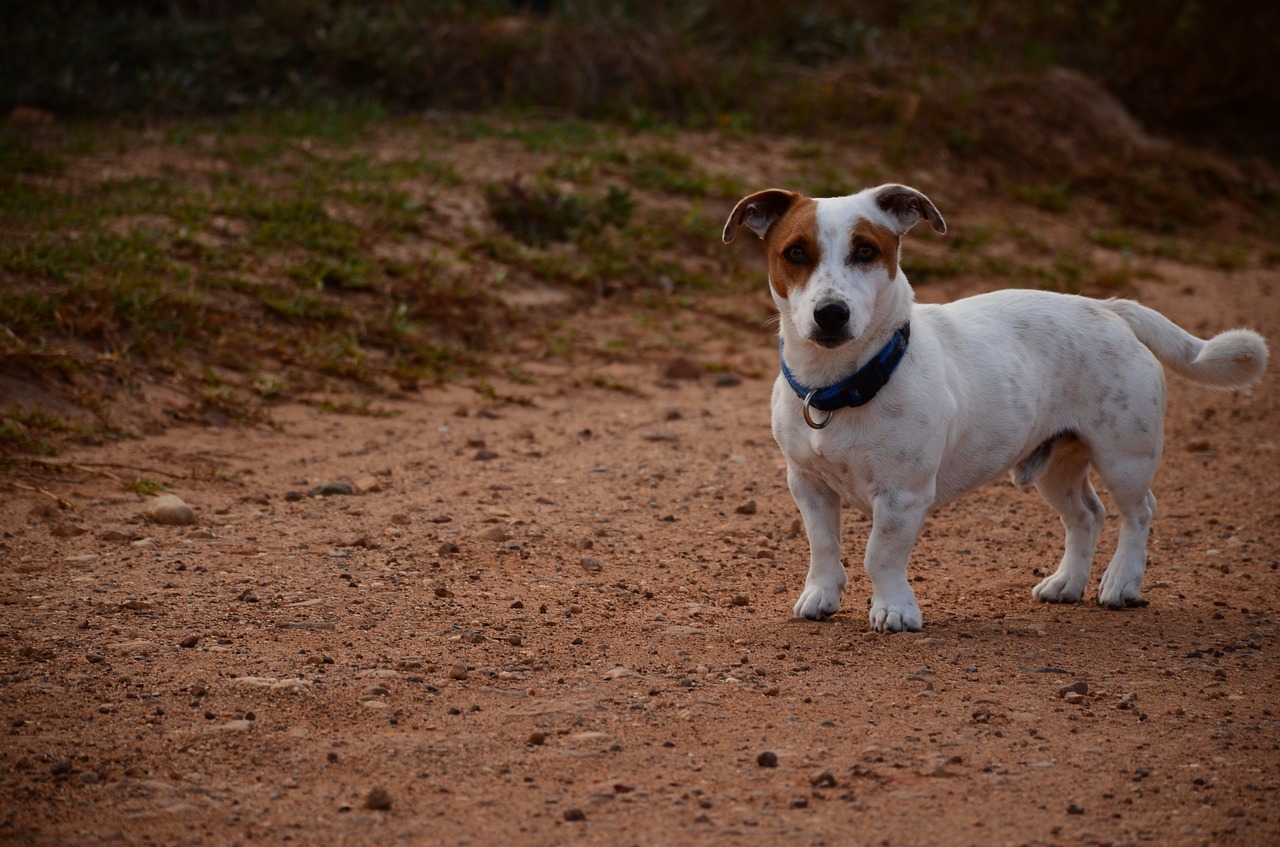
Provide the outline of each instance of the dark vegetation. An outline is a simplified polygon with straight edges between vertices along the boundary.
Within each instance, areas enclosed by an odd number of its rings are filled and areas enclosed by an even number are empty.
[[[659,316],[745,283],[718,244],[718,214],[748,186],[672,138],[686,129],[737,139],[788,136],[787,177],[813,193],[837,193],[909,172],[921,161],[979,176],[993,194],[1055,213],[1086,197],[1114,211],[1087,239],[1129,257],[1169,255],[1182,228],[1201,225],[1225,202],[1256,232],[1273,231],[1280,209],[1273,162],[1280,137],[1280,67],[1267,34],[1280,28],[1280,6],[1255,0],[1223,7],[1194,0],[1047,3],[835,0],[773,4],[561,0],[541,14],[508,2],[171,0],[139,3],[6,3],[0,35],[0,103],[11,117],[0,133],[0,455],[54,454],[63,439],[124,437],[149,424],[125,410],[158,403],[167,417],[268,421],[272,401],[306,398],[324,410],[377,414],[372,397],[453,378],[491,394],[492,353],[532,340],[542,355],[573,355],[575,330],[506,296],[513,287],[549,286],[573,306],[613,297]],[[1121,289],[1140,267],[1100,269],[1081,253],[1032,246],[1040,261],[1018,264],[984,249],[995,233],[973,230],[911,267],[915,282],[978,273],[1066,290]],[[492,178],[453,155],[472,143],[521,154],[524,171]],[[1228,268],[1249,262],[1246,249],[1221,241],[1197,260]],[[878,164],[837,165],[836,149],[852,141],[878,151]],[[468,198],[485,218],[443,217],[449,199]],[[186,411],[155,399],[168,391],[191,400]]]
[[[873,125],[890,127],[901,119],[903,90],[919,96],[918,114],[981,108],[980,91],[1011,74],[1062,64],[1096,77],[1152,129],[1275,153],[1280,137],[1280,59],[1268,34],[1280,31],[1280,7],[1266,0],[1242,0],[1225,5],[1197,0],[1060,0],[1056,2],[909,0],[893,3],[841,0],[781,3],[557,0],[543,16],[515,15],[526,4],[488,0],[399,0],[374,4],[336,0],[169,0],[123,4],[55,1],[9,4],[0,36],[0,104],[37,106],[59,112],[203,114],[261,106],[330,106],[335,103],[374,103],[394,111],[427,108],[478,111],[500,108],[553,108],[590,118],[791,131]]]

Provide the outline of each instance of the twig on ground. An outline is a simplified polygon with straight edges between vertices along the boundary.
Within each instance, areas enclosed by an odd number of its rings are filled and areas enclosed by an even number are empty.
[[[0,484],[10,487],[42,495],[55,501],[60,506],[67,509],[74,510],[74,506],[70,502],[58,495],[48,491],[42,488],[31,486],[11,480],[0,480]]]
[[[123,484],[123,480],[116,475],[97,468],[119,468],[164,476],[174,479],[180,479],[185,478],[181,475],[162,470],[120,463],[104,462],[62,462],[44,459],[28,458],[23,460],[32,464],[60,468],[70,468],[109,477]]]

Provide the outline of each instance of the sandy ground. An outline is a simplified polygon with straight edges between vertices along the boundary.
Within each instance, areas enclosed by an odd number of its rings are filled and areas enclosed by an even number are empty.
[[[1037,605],[1029,589],[1060,557],[1061,525],[1035,493],[996,482],[938,510],[914,550],[912,573],[926,619],[923,632],[888,636],[869,632],[861,557],[869,521],[848,511],[844,523],[851,579],[842,613],[821,624],[791,618],[808,554],[768,426],[767,396],[777,363],[765,328],[719,372],[682,380],[672,353],[610,366],[530,363],[525,383],[497,384],[498,401],[453,387],[377,404],[395,417],[329,415],[301,405],[274,409],[277,428],[177,427],[157,436],[63,454],[86,469],[49,483],[70,509],[39,495],[6,490],[0,502],[0,700],[8,733],[0,747],[0,842],[20,844],[975,844],[1280,844],[1280,571],[1280,368],[1249,393],[1214,393],[1171,378],[1167,444],[1143,607],[1115,613],[1092,605]],[[1280,313],[1270,271],[1226,273],[1172,267],[1138,287],[1141,298],[1203,335],[1244,323],[1280,339]],[[146,502],[104,474],[166,478],[196,512],[195,526],[158,526],[142,517]],[[1115,541],[1114,513],[1100,547],[1095,580]],[[310,496],[316,485],[350,481],[354,493]],[[725,358],[691,353],[695,366]]]

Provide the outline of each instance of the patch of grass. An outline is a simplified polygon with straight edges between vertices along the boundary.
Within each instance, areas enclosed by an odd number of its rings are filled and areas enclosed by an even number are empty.
[[[519,240],[535,246],[544,246],[552,242],[577,242],[608,227],[625,227],[630,218],[635,206],[629,190],[610,185],[605,194],[597,198],[558,190],[548,185],[525,186],[517,181],[503,184],[490,184],[485,190],[490,213],[499,224]]]
[[[725,175],[714,175],[697,165],[689,154],[670,148],[656,148],[635,154],[622,154],[618,163],[628,178],[639,188],[669,194],[696,197],[736,197],[745,192],[741,182]]]
[[[599,169],[599,164],[595,158],[588,156],[577,156],[566,158],[561,158],[546,167],[543,171],[543,175],[550,179],[567,181],[572,183],[589,185],[595,182]]]
[[[1216,246],[1211,258],[1213,265],[1221,270],[1232,271],[1246,270],[1250,263],[1250,251],[1244,244],[1220,244]]]
[[[617,378],[603,373],[596,372],[591,374],[588,380],[590,384],[596,387],[620,393],[632,395],[637,395],[641,394],[640,390],[636,387],[624,382]]]
[[[993,240],[998,232],[992,225],[975,224],[949,234],[946,240],[954,252],[965,254],[974,254],[979,252]]]
[[[32,147],[23,137],[10,133],[0,133],[0,186],[16,181],[15,177],[19,174],[57,175],[65,171],[66,163],[62,157]]]
[[[788,157],[795,160],[804,161],[817,160],[825,155],[826,149],[823,143],[819,141],[809,140],[794,143],[787,151]]]
[[[1041,210],[1054,213],[1064,213],[1071,208],[1072,192],[1070,184],[1063,182],[1047,184],[1011,184],[1008,189],[1017,198],[1032,205]]]
[[[398,417],[402,412],[374,406],[372,400],[367,397],[347,398],[324,398],[315,404],[317,410],[323,413],[349,415],[382,419],[388,419]]]
[[[205,409],[215,409],[235,420],[262,420],[261,400],[279,399],[329,376],[377,388],[385,375],[404,385],[436,382],[481,366],[485,348],[502,343],[492,323],[513,318],[458,279],[459,271],[375,253],[374,245],[407,243],[429,225],[430,203],[439,191],[459,186],[464,180],[427,134],[386,158],[361,149],[381,112],[241,116],[215,124],[201,121],[176,122],[163,127],[164,144],[191,153],[199,172],[172,167],[163,152],[155,172],[121,178],[50,180],[74,166],[79,155],[102,156],[106,169],[150,167],[151,157],[131,158],[132,147],[155,143],[138,133],[99,134],[92,145],[74,128],[27,137],[0,126],[0,158],[12,167],[0,174],[0,324],[8,331],[8,360],[70,384],[115,435],[92,383],[107,370],[128,385],[139,370],[155,371]],[[38,437],[6,417],[5,442],[27,451],[42,451],[68,433],[100,440],[98,431],[68,429]],[[591,200],[597,226],[623,224],[632,206],[621,188]],[[198,365],[204,361],[244,376],[230,381],[210,381]],[[281,360],[290,365],[283,376],[275,366]],[[273,373],[259,372],[271,360]]]
[[[1092,243],[1108,249],[1131,252],[1137,248],[1137,240],[1130,231],[1117,229],[1099,229],[1090,231],[1087,235],[1088,240]]]
[[[225,466],[201,463],[192,467],[190,473],[190,479],[201,480],[217,483],[226,483],[239,484],[243,478],[238,474],[228,471]]]
[[[974,271],[977,266],[972,259],[962,256],[953,256],[937,259],[917,255],[904,257],[902,265],[903,270],[913,284],[921,284],[936,280],[947,279],[965,275]]]
[[[172,490],[172,486],[167,483],[147,478],[138,478],[133,481],[124,483],[122,487],[124,491],[146,496],[154,496]]]
[[[466,138],[500,138],[518,141],[528,152],[574,152],[593,147],[612,135],[605,126],[587,121],[566,119],[550,120],[523,119],[501,126],[481,120],[474,120],[466,124]]]
[[[880,184],[886,181],[885,176],[878,166],[868,163],[861,164],[855,168],[850,168],[841,161],[824,158],[816,158],[806,162],[801,174],[796,181],[797,188],[804,193],[817,197],[833,197],[849,195],[869,186]]]
[[[1123,292],[1132,290],[1134,281],[1140,274],[1127,260],[1114,268],[1095,272],[1090,275],[1088,280],[1091,287],[1111,293]]]
[[[23,454],[54,457],[61,452],[54,441],[59,436],[74,430],[56,415],[39,408],[24,411],[11,404],[0,417],[0,455],[12,455]]]
[[[565,327],[553,334],[546,345],[546,352],[549,356],[565,358],[571,358],[579,349],[582,342],[582,332],[574,327]]]

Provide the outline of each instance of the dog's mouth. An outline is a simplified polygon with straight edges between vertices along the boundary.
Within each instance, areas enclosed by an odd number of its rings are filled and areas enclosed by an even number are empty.
[[[843,345],[853,339],[849,336],[842,333],[829,333],[819,332],[811,335],[809,340],[827,349],[834,349]]]

